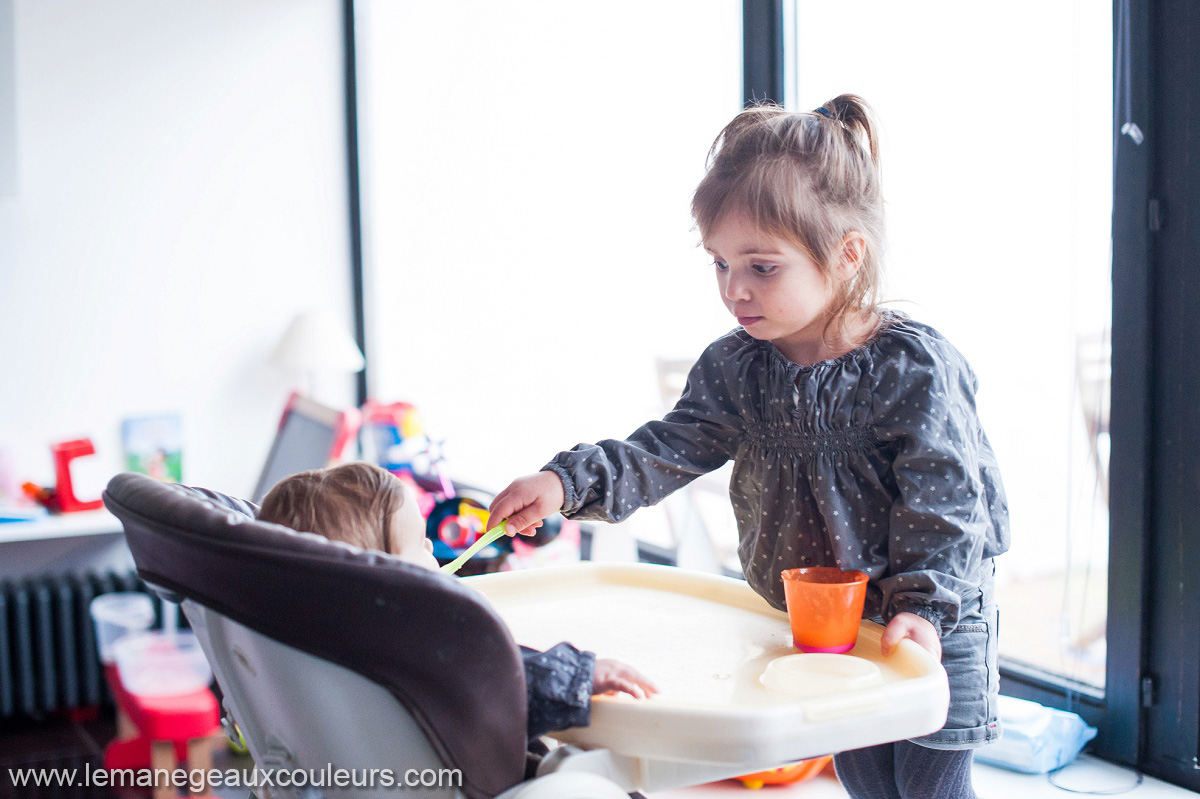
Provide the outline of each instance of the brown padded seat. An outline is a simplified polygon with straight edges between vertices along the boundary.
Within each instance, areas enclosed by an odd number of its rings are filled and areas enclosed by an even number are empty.
[[[461,769],[464,793],[473,799],[489,799],[522,781],[525,762],[526,696],[522,660],[507,628],[486,601],[452,577],[373,552],[363,552],[316,537],[298,535],[282,526],[255,521],[253,504],[212,491],[163,483],[137,473],[115,475],[103,495],[107,508],[121,520],[140,576],[147,582],[194,601],[283,644],[343,666],[386,688],[416,720],[447,767]]]

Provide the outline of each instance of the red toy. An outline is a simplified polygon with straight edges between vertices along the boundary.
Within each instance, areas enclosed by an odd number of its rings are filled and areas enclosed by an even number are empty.
[[[53,444],[52,451],[56,474],[55,499],[57,511],[64,513],[100,509],[103,504],[101,499],[82,501],[75,497],[70,467],[70,462],[76,458],[94,454],[95,450],[90,439],[85,438]]]
[[[105,667],[106,678],[117,706],[117,738],[106,746],[104,754],[104,768],[108,770],[165,770],[172,775],[178,762],[186,764],[189,779],[196,779],[199,773],[207,774],[212,767],[211,749],[215,740],[224,735],[219,723],[219,712],[217,700],[209,688],[172,696],[140,697],[129,693],[122,683],[116,666],[108,663]],[[156,773],[153,792],[154,799],[173,799],[177,794],[176,785]],[[202,785],[201,790],[190,792],[193,797],[206,794]]]

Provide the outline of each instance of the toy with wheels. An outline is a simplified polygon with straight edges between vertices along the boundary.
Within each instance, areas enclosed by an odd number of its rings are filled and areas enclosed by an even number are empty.
[[[486,503],[490,503],[492,497],[473,489],[462,488],[458,496],[438,501],[426,518],[426,533],[433,545],[433,553],[439,564],[444,565],[454,560],[479,539],[488,529],[488,515]],[[509,554],[514,553],[514,537],[502,536],[485,547],[460,568],[458,573],[463,576],[491,573],[502,569]],[[527,547],[540,547],[557,538],[563,528],[564,520],[559,514],[545,519],[542,526],[532,536],[520,536],[519,542]]]
[[[487,508],[494,497],[493,493],[451,481],[444,470],[443,441],[431,439],[424,429],[415,406],[402,402],[386,404],[370,399],[362,408],[361,439],[365,458],[392,472],[412,489],[427,525],[426,532],[433,545],[433,553],[440,564],[444,565],[456,559],[486,532],[488,521]],[[493,572],[501,569],[507,558],[514,550],[512,538],[505,536],[482,549],[458,572],[463,576]],[[565,521],[556,515],[544,521],[534,535],[521,537],[521,544],[539,548],[558,537]]]
[[[439,564],[444,565],[454,560],[480,538],[487,529],[488,514],[486,506],[478,500],[463,495],[439,501],[428,516],[426,530],[427,536],[433,543],[433,553]],[[512,552],[512,539],[507,536],[502,536],[478,552],[460,571],[463,576],[498,571],[507,555]]]

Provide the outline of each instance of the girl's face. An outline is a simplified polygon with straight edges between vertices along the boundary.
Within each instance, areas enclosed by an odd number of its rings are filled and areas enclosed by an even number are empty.
[[[741,212],[731,212],[723,217],[704,240],[705,248],[714,258],[717,280],[724,304],[752,337],[772,342],[791,361],[807,365],[832,356],[822,338],[826,311],[833,297],[833,286],[823,270],[808,254],[791,243],[762,232]]]

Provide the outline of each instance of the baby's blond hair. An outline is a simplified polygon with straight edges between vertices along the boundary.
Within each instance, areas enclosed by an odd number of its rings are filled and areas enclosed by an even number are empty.
[[[333,467],[302,472],[283,479],[264,497],[257,519],[285,525],[297,531],[312,532],[365,549],[373,549],[398,555],[402,542],[393,540],[391,527],[393,516],[405,502],[404,485],[395,475],[375,465],[363,462],[353,462]]]

